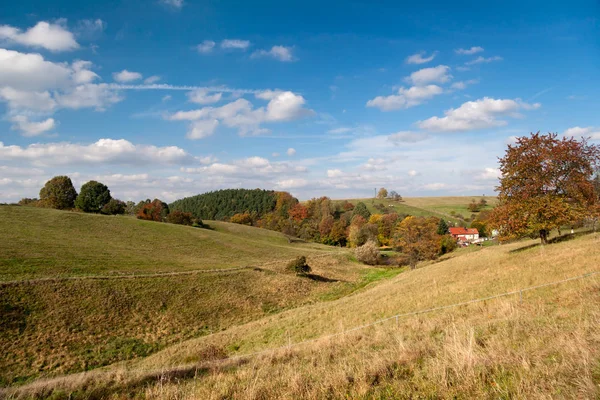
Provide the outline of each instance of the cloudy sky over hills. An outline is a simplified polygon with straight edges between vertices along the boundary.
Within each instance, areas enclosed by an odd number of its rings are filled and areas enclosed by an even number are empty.
[[[512,1],[474,6],[472,2],[314,2],[227,2],[188,0],[119,0],[90,2],[25,0],[0,7],[0,202],[35,196],[46,180],[61,173],[72,177],[77,187],[93,178],[110,186],[113,196],[127,201],[158,197],[168,201],[214,189],[236,187],[287,190],[302,199],[324,195],[336,198],[368,196],[382,186],[406,196],[492,194],[498,178],[497,158],[514,138],[537,130],[600,139],[599,89],[600,45],[600,7],[596,1],[554,2]]]

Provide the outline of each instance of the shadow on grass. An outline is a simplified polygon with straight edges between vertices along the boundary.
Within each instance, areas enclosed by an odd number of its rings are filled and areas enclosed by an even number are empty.
[[[314,274],[306,274],[305,277],[312,280],[320,282],[330,282],[328,283],[335,282],[342,282],[339,280],[329,278]]]
[[[583,232],[570,233],[555,237],[548,240],[548,244],[554,244],[568,241],[583,236],[593,233],[593,231],[581,231]],[[515,249],[509,251],[509,253],[519,253],[533,248],[540,247],[542,243],[535,243],[530,245],[529,245]]]

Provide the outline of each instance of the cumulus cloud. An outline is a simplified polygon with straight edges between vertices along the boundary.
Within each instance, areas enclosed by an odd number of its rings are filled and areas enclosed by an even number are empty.
[[[406,62],[408,64],[422,64],[427,63],[431,61],[436,57],[437,53],[438,52],[434,52],[428,57],[425,56],[426,53],[424,51],[416,54],[410,55],[412,56],[407,57]]]
[[[283,62],[290,62],[295,60],[292,53],[292,47],[289,47],[277,45],[278,46],[274,46],[269,50],[260,50],[253,52],[251,58],[266,57],[270,57]]]
[[[30,121],[26,116],[20,115],[11,118],[11,122],[13,122],[12,129],[20,131],[22,135],[28,137],[37,136],[51,130],[55,127],[55,122],[53,118],[49,118],[45,120],[41,121]]]
[[[190,127],[187,133],[186,137],[193,140],[197,139],[201,139],[212,135],[218,126],[220,122],[216,119],[208,119],[206,120],[199,120],[191,122]]]
[[[385,96],[378,96],[368,101],[366,105],[368,107],[376,107],[383,111],[389,111],[408,108],[421,104],[426,100],[431,98],[444,92],[442,88],[436,85],[427,85],[425,86],[414,86],[407,89],[403,87],[400,87],[395,95]]]
[[[388,169],[387,166],[389,162],[390,161],[383,159],[385,158],[369,158],[367,162],[366,163],[362,165],[362,168],[367,171],[383,171]]]
[[[133,72],[125,69],[121,71],[113,73],[113,79],[117,81],[117,82],[124,83],[135,81],[141,79],[142,79],[142,74],[138,72]]]
[[[575,136],[585,137],[589,137],[594,140],[600,139],[600,127],[595,127],[591,126],[587,127],[582,127],[576,126],[567,129],[563,134],[565,136],[570,136],[577,137]]]
[[[108,107],[123,100],[123,98],[107,84],[87,84],[83,85],[79,85],[67,92],[54,95],[58,105],[64,108],[76,109],[87,108],[94,108],[98,111],[103,111]]]
[[[221,100],[223,94],[219,92],[211,95],[209,91],[205,89],[197,89],[191,91],[187,94],[190,102],[204,105],[207,104],[215,103]]]
[[[214,41],[210,40],[204,40],[202,43],[196,46],[197,51],[204,54],[212,52],[216,44]]]
[[[0,49],[0,86],[10,87],[21,90],[39,90],[53,89],[59,87],[63,87],[69,84],[73,70],[66,65],[54,63],[47,61],[39,54],[33,53],[28,54],[6,49]]]
[[[499,56],[487,57],[487,58],[480,56],[475,59],[467,62],[466,61],[465,65],[473,65],[483,63],[489,63],[495,61],[499,61],[503,60],[503,58]]]
[[[466,102],[456,109],[450,109],[444,112],[445,117],[432,117],[426,120],[416,123],[421,129],[438,132],[450,132],[476,130],[503,126],[507,124],[506,120],[499,119],[499,117],[506,116],[517,118],[521,116],[517,111],[537,109],[541,106],[539,103],[531,104],[523,103],[518,99],[514,100],[508,99],[496,99],[485,97],[479,100]]]
[[[33,91],[16,90],[11,87],[0,87],[0,100],[7,102],[10,109],[14,111],[23,110],[32,110],[44,112],[48,112],[52,111],[56,108],[57,104],[48,91],[39,92]]]
[[[306,186],[310,183],[306,179],[298,178],[296,179],[291,179],[281,180],[277,182],[277,186],[282,189],[285,190],[297,188],[301,188]]]
[[[313,115],[314,111],[304,107],[305,101],[303,97],[292,92],[286,91],[263,91],[256,94],[256,98],[269,101],[266,107],[254,108],[251,102],[243,98],[238,99],[220,107],[205,107],[200,109],[188,111],[180,111],[166,117],[170,120],[178,120],[199,121],[216,120],[228,127],[237,128],[240,135],[254,135],[269,132],[260,125],[264,123],[286,122]],[[211,124],[201,125],[203,128],[217,126],[213,121]],[[188,134],[190,138],[190,132],[195,128],[192,122]]]
[[[474,46],[468,49],[460,48],[455,50],[456,55],[457,54],[464,55],[470,55],[485,51],[484,50],[484,48],[478,46]]]
[[[39,166],[116,164],[121,165],[173,165],[194,163],[194,158],[184,150],[175,146],[159,147],[151,145],[136,145],[124,139],[101,139],[94,143],[87,145],[66,142],[52,143],[37,143],[24,147],[13,145],[5,145],[0,141],[0,160],[27,161]]]
[[[440,65],[436,67],[426,68],[413,72],[410,76],[405,79],[406,81],[415,85],[420,86],[425,85],[429,83],[445,83],[452,79],[452,74],[451,76],[449,72],[451,67],[444,65]]]
[[[36,48],[43,48],[55,52],[76,50],[80,46],[75,39],[73,34],[60,24],[54,24],[43,21],[40,21],[34,26],[28,29],[24,33],[21,29],[6,25],[0,25],[0,41],[4,41],[8,42]]]
[[[410,170],[409,169],[408,174],[410,177],[414,177],[419,175],[419,172],[415,170]]]
[[[159,81],[160,81],[161,77],[157,75],[154,75],[149,77],[144,80],[144,84],[153,84]]]
[[[286,152],[288,156],[294,156],[296,154],[296,150],[293,148],[288,148],[287,152]]]
[[[106,27],[106,23],[100,19],[91,20],[93,19],[84,19],[78,21],[75,30],[76,35],[81,38],[88,39],[92,39],[96,38],[103,32]]]

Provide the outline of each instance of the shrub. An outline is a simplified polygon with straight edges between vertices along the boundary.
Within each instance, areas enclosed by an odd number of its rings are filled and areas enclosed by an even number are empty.
[[[379,258],[379,249],[377,245],[374,241],[367,241],[365,244],[355,249],[355,255],[359,261],[369,265],[377,265]]]
[[[74,207],[74,203],[77,197],[77,193],[70,178],[66,176],[56,176],[49,180],[40,191],[40,199],[39,204],[44,207],[59,209],[71,209]]]
[[[311,272],[311,268],[306,262],[306,257],[304,256],[299,256],[294,260],[289,263],[288,262],[287,269],[292,271],[296,273],[297,275],[302,276],[303,276]]]
[[[34,207],[39,206],[39,200],[36,198],[22,198],[18,203],[18,205],[23,206],[32,206]]]
[[[116,199],[111,199],[107,204],[102,207],[101,212],[102,214],[111,215],[121,215],[125,213],[126,203],[120,200]]]
[[[194,224],[194,219],[192,214],[188,212],[184,212],[176,210],[169,214],[166,218],[166,222],[174,224],[177,224],[191,226]]]

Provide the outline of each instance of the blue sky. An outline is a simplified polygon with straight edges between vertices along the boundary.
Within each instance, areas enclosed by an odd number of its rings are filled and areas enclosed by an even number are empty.
[[[498,176],[497,159],[513,139],[535,130],[600,139],[599,89],[600,45],[600,6],[597,1],[508,1],[490,5],[473,2],[287,2],[238,2],[185,0],[25,1],[0,4],[0,202],[35,196],[46,180],[57,174],[71,175],[77,188],[91,178],[107,183],[115,197],[130,201],[158,197],[167,201],[220,188],[237,187],[287,190],[302,199],[324,195],[336,198],[368,196],[381,186],[408,196],[493,194]]]

